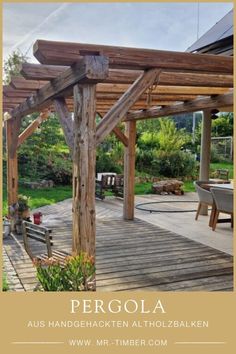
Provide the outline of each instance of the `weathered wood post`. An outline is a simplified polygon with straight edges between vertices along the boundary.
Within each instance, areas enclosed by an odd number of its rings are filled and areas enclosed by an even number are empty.
[[[95,234],[96,230],[95,223],[95,169],[96,157],[95,140],[96,126],[95,117],[96,111],[95,98],[96,86],[93,84],[74,85],[74,143],[73,166],[73,252],[78,253],[81,251],[85,252],[91,255],[95,255]]]
[[[124,156],[124,194],[123,215],[124,219],[129,220],[133,220],[134,216],[134,199],[135,177],[135,154],[136,132],[136,121],[128,121],[124,124],[126,124],[125,132],[128,139],[128,145],[125,149]]]
[[[12,205],[12,204],[17,202],[18,192],[18,167],[17,154],[17,150],[16,150],[12,153],[10,152],[11,148],[13,139],[14,127],[14,122],[12,119],[8,119],[6,123],[7,139],[7,188],[8,206]]]
[[[210,166],[211,144],[211,128],[212,124],[211,115],[211,111],[209,110],[204,110],[203,114],[202,125],[201,145],[200,164],[200,172],[199,179],[202,180],[209,180]],[[206,215],[208,214],[208,210],[207,206],[202,206],[200,213],[200,215]]]
[[[95,257],[95,238],[96,234],[95,205],[95,178],[96,156],[96,83],[107,77],[108,73],[108,59],[99,55],[98,57],[85,57],[85,78],[83,82],[74,86],[74,115],[73,130],[74,134],[73,155],[73,230],[72,234],[73,238],[73,243],[72,248],[74,253],[78,255],[81,251]]]

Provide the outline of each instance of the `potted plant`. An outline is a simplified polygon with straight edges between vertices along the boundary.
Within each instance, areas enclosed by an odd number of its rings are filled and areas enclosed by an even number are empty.
[[[12,228],[17,234],[21,234],[22,232],[22,221],[25,220],[30,221],[29,204],[28,206],[29,200],[30,198],[26,196],[22,195],[18,195],[18,201],[12,205],[10,206],[9,210],[12,220]]]

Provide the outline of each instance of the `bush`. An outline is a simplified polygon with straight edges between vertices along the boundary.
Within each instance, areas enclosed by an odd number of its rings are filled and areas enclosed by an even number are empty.
[[[86,254],[82,252],[80,255],[72,257],[73,256],[68,257],[64,265],[62,265],[58,262],[51,259],[40,261],[35,261],[35,265],[37,270],[37,277],[44,291],[85,291],[94,290],[94,286],[95,268],[94,259]]]
[[[96,173],[109,172],[113,172],[119,174],[123,173],[122,172],[122,166],[117,163],[117,161],[112,158],[109,154],[110,153],[99,152],[98,156],[97,154],[96,165]]]
[[[2,284],[2,290],[4,291],[8,291],[9,289],[9,288],[6,277],[5,273],[3,273]]]
[[[182,151],[168,152],[162,151],[157,152],[157,157],[152,163],[155,167],[156,174],[161,176],[173,178],[191,176],[195,174],[196,162],[193,155],[187,152]]]
[[[211,148],[211,162],[213,163],[217,163],[226,161],[226,159],[220,154],[219,153],[217,150],[216,146],[212,145]]]

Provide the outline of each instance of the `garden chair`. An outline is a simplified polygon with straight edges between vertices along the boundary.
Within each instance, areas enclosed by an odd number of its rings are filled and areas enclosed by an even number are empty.
[[[196,191],[198,195],[199,202],[197,212],[195,218],[195,220],[198,220],[198,217],[202,206],[209,206],[213,207],[214,202],[213,197],[210,191],[207,190],[202,187],[204,184],[213,183],[215,183],[211,181],[196,181],[194,182],[196,190]],[[210,227],[212,225],[213,219],[213,217],[214,215],[212,210],[210,217],[209,224]]]
[[[229,170],[227,169],[217,169],[214,174],[214,177],[220,179],[228,181],[229,177]]]
[[[219,216],[220,213],[223,213],[231,215],[231,220],[230,218],[231,226],[232,228],[233,226],[233,211],[234,213],[233,206],[233,192],[232,190],[228,190],[217,188],[211,188],[211,192],[215,203],[216,209],[214,219],[212,225],[212,230],[215,231]]]
[[[123,193],[124,179],[123,175],[109,174],[105,174],[101,176],[101,180],[96,180],[96,190],[95,188],[96,197],[102,200],[105,199],[105,191],[109,191],[113,193],[116,196],[123,197]]]
[[[64,263],[65,259],[69,254],[63,251],[59,250],[52,250],[53,243],[52,240],[52,236],[47,228],[33,224],[27,221],[23,221],[23,240],[26,251],[32,261],[39,260],[45,260],[50,259],[56,261],[60,263]],[[35,247],[33,247],[32,240],[37,242],[38,244],[42,243],[46,245],[46,253],[41,253],[41,247],[37,247],[33,241]],[[32,247],[37,254],[35,255],[33,254]]]

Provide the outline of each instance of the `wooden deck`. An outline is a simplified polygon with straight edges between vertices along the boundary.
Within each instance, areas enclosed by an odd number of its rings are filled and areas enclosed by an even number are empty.
[[[126,290],[137,291],[233,291],[233,259],[230,255],[190,239],[141,219],[137,218],[133,221],[123,221],[122,216],[122,204],[112,199],[108,202],[97,202],[96,276],[97,291],[122,291]],[[53,229],[54,248],[70,251],[71,245],[71,210],[70,201],[66,201],[50,206],[40,208],[44,216],[45,224]],[[11,237],[4,241],[5,250],[23,286],[26,291],[33,291],[37,283],[35,276],[35,271],[29,258],[25,252],[21,237]],[[36,253],[42,250],[33,245]]]

